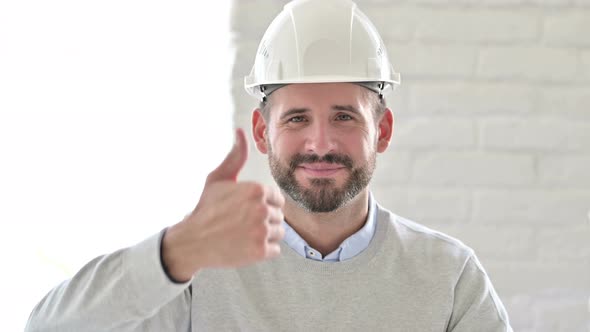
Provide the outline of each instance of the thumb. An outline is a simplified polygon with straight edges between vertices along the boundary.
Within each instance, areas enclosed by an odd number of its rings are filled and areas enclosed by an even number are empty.
[[[248,156],[248,145],[245,133],[240,127],[236,131],[236,135],[235,142],[232,149],[220,165],[216,169],[211,172],[207,178],[206,183],[207,184],[214,182],[227,180],[236,181],[239,173],[245,164]]]

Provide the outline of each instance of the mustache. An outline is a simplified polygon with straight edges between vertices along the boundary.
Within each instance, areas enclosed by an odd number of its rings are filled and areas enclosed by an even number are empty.
[[[353,162],[351,158],[346,155],[340,154],[335,154],[331,153],[325,155],[321,157],[316,154],[297,154],[292,157],[290,164],[290,168],[293,170],[301,164],[304,163],[326,163],[339,164],[349,169],[353,169]]]

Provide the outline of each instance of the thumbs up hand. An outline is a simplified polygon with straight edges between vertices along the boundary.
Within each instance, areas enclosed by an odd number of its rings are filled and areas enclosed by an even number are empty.
[[[170,227],[162,240],[162,254],[163,262],[170,276],[177,281],[187,281],[197,272],[203,268],[240,267],[278,256],[280,252],[279,241],[283,238],[285,230],[281,224],[284,217],[281,210],[285,200],[279,190],[253,182],[237,182],[237,178],[248,157],[248,146],[245,132],[239,128],[236,132],[236,141],[232,149],[220,165],[208,175],[200,200],[195,209],[180,222]]]
[[[236,140],[232,149],[221,164],[213,171],[209,175],[207,179],[207,184],[226,180],[236,182],[239,173],[247,161],[248,153],[248,146],[246,137],[244,131],[241,129],[236,129]]]

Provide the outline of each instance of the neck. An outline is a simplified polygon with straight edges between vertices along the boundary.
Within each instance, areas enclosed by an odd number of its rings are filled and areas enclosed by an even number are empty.
[[[304,210],[288,196],[287,197],[283,211],[287,222],[308,244],[325,256],[338,248],[341,243],[347,238],[362,228],[366,221],[368,213],[368,200],[369,194],[368,189],[365,189],[345,205],[334,211],[325,213],[310,213]]]

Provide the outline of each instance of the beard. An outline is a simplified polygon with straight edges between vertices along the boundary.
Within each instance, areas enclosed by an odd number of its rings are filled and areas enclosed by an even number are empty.
[[[327,154],[321,157],[316,154],[297,154],[292,157],[287,166],[283,166],[280,161],[269,148],[269,162],[271,173],[279,187],[301,207],[308,212],[315,213],[319,213],[332,212],[343,206],[355,197],[366,188],[370,181],[376,164],[376,153],[373,153],[369,159],[365,164],[356,167],[349,156],[342,154]],[[336,180],[331,178],[309,178],[310,189],[303,187],[296,179],[294,174],[298,166],[303,163],[319,163],[330,163],[342,166],[349,172],[349,176],[341,187],[336,187]]]

